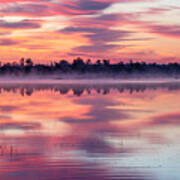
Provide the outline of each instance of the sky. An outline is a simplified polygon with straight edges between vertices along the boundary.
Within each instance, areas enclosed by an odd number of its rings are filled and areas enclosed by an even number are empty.
[[[26,58],[30,57],[36,62],[41,62],[46,63],[63,59],[71,60],[77,57],[81,57],[85,59],[91,58],[93,60],[100,59],[110,59],[114,62],[124,61],[125,62],[131,59],[135,61],[155,62],[159,63],[180,62],[180,0],[0,0],[0,62],[18,61],[22,57]]]

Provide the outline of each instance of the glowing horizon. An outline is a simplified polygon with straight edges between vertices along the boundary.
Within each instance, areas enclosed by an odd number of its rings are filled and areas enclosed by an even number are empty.
[[[52,61],[63,59],[71,60],[78,56],[85,58],[90,58],[94,59],[101,58],[106,58],[116,62],[120,60],[126,61],[130,59],[141,61],[162,63],[173,62],[180,62],[180,53],[179,49],[180,45],[180,25],[179,21],[180,15],[180,3],[175,0],[0,0],[0,44],[1,52],[0,61],[4,62],[11,61],[17,61],[22,57],[26,58],[30,57],[36,62],[42,62],[46,63]]]

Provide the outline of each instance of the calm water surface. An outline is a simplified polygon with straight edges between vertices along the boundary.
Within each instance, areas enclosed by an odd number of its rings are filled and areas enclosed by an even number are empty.
[[[88,85],[64,84],[0,84],[0,180],[69,180],[74,179],[81,180],[103,180],[108,179],[129,180],[133,179],[140,180],[179,180],[180,178],[180,111],[180,85],[176,84],[163,83],[161,84],[92,84]]]

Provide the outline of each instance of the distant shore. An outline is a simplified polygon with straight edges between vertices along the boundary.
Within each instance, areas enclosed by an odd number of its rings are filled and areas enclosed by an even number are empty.
[[[39,81],[49,80],[53,81],[57,80],[64,81],[69,81],[76,80],[81,81],[86,81],[90,82],[95,80],[102,81],[102,80],[107,81],[122,82],[120,83],[127,82],[144,82],[142,83],[169,81],[174,81],[178,82],[180,78],[180,63],[175,62],[166,64],[151,63],[141,62],[134,62],[131,60],[127,63],[122,62],[118,62],[115,64],[111,64],[110,60],[102,59],[104,60],[97,60],[95,63],[90,60],[84,60],[79,57],[70,62],[66,60],[61,60],[57,62],[51,62],[51,64],[36,64],[29,58],[27,59],[21,58],[19,62],[8,63],[0,64],[0,80],[6,81],[10,82],[15,80],[22,81],[34,81],[41,80]]]

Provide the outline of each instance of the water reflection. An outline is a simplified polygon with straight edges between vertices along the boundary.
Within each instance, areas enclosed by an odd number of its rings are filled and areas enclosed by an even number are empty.
[[[179,84],[161,84],[100,84],[82,85],[68,84],[10,84],[0,85],[1,92],[0,113],[0,179],[5,180],[32,180],[86,179],[119,179],[121,180],[128,179],[144,180],[149,179],[158,179],[163,180],[168,179],[180,179],[180,146],[179,139],[180,105]]]
[[[93,84],[70,84],[72,83],[66,84],[58,84],[60,83],[47,84],[39,83],[41,84],[35,83],[36,84],[31,83],[19,84],[13,83],[7,84],[0,84],[0,93],[4,92],[8,92],[19,93],[23,96],[30,96],[32,95],[34,91],[44,91],[49,90],[54,92],[58,92],[63,95],[67,94],[71,91],[72,91],[74,95],[79,96],[83,95],[84,93],[89,94],[93,93],[91,92],[93,91],[97,93],[97,94],[101,94],[105,95],[110,93],[111,90],[116,90],[120,93],[122,93],[125,91],[129,92],[129,94],[132,94],[136,92],[144,92],[149,90],[166,89],[170,91],[176,90],[180,90],[180,83],[166,82],[162,83],[126,83],[116,84],[118,83],[112,84],[114,83],[108,84],[104,83],[98,84],[97,83]]]

